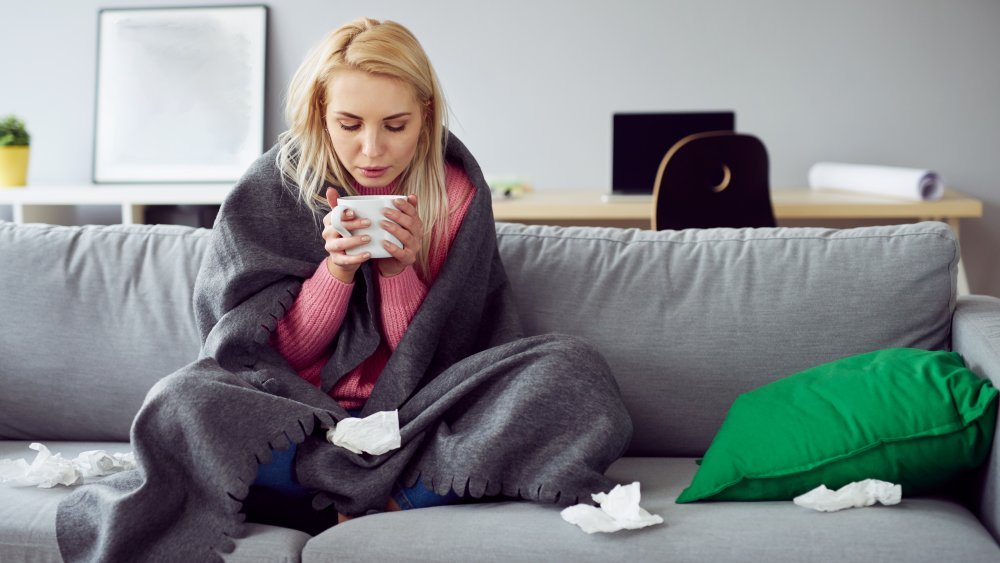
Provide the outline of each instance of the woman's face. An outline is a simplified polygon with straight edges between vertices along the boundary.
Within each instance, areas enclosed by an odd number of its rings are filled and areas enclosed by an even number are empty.
[[[325,123],[337,157],[359,185],[370,188],[387,186],[399,176],[411,162],[415,154],[423,121],[421,107],[411,86],[401,81],[381,75],[375,75],[356,70],[346,70],[337,73],[327,86]]]

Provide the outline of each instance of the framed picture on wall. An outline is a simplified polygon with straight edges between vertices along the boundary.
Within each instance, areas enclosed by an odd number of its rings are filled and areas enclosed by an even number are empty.
[[[181,8],[105,9],[99,11],[93,180],[97,183],[231,182],[237,180],[263,151],[267,6],[262,5],[185,7]]]

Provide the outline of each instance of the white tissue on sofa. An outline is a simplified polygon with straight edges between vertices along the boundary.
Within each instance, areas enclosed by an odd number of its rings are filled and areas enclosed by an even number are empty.
[[[592,495],[593,500],[600,504],[599,508],[584,503],[568,507],[561,511],[561,515],[564,520],[579,527],[589,534],[597,532],[613,532],[625,529],[637,529],[662,523],[662,517],[651,514],[639,506],[641,495],[639,481],[625,486],[617,485],[608,493],[597,493]]]
[[[118,453],[110,454],[102,450],[85,451],[72,460],[62,458],[61,454],[52,454],[47,447],[39,443],[33,443],[28,447],[38,452],[33,462],[29,465],[25,459],[14,460],[8,459],[0,460],[0,482],[13,482],[18,485],[35,486],[42,488],[51,488],[57,485],[71,486],[80,483],[84,478],[103,476],[135,468],[135,462],[133,453]]]
[[[854,508],[870,506],[878,502],[884,505],[895,505],[901,501],[901,489],[900,485],[874,479],[868,479],[857,482],[852,482],[834,491],[822,485],[793,499],[794,504],[824,512],[831,512],[849,508]]]
[[[335,428],[327,431],[327,440],[331,443],[345,448],[355,453],[367,453],[375,455],[379,455],[400,447],[401,439],[399,428],[398,410],[377,412],[365,418],[347,418],[340,421]]]

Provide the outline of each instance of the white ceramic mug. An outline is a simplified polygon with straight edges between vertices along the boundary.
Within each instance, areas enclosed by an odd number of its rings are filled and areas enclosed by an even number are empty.
[[[346,196],[337,198],[337,204],[331,212],[331,226],[344,237],[369,235],[371,239],[368,243],[346,250],[347,255],[356,255],[369,252],[372,258],[387,258],[391,256],[387,250],[382,246],[382,241],[387,241],[399,247],[403,246],[399,240],[380,226],[380,222],[385,218],[383,210],[387,208],[395,208],[393,200],[407,197],[403,195],[363,195],[361,196]],[[356,219],[367,219],[371,221],[371,226],[350,232],[343,225],[341,221],[344,211],[348,209],[353,210]]]

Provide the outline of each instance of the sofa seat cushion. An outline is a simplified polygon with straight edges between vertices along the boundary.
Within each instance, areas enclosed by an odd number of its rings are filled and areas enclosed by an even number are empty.
[[[674,501],[698,468],[692,458],[624,458],[609,468],[609,475],[622,482],[641,481],[643,508],[664,518],[664,524],[639,530],[589,535],[560,519],[559,507],[522,502],[487,503],[446,506],[401,513],[384,513],[351,520],[309,540],[303,551],[303,562],[420,560],[429,561],[614,561],[879,561],[976,562],[1000,560],[1000,547],[967,507],[945,498],[904,498],[900,505],[822,513],[799,507],[788,501],[762,502],[712,502],[678,505]]]
[[[67,486],[47,489],[0,484],[0,561],[61,562],[55,531],[56,513],[59,502],[73,490]],[[235,539],[236,549],[224,557],[226,561],[247,562],[297,562],[302,548],[310,536],[300,531],[265,525],[249,524],[244,538]],[[111,453],[130,451],[130,444],[118,442],[43,442],[53,454],[61,454],[63,458],[70,459],[87,450],[104,450]],[[29,441],[0,441],[0,459],[25,459],[30,463],[37,453],[29,448]]]

